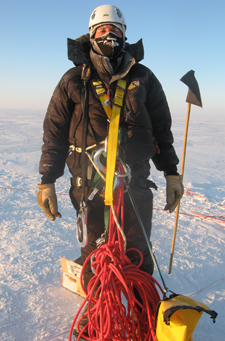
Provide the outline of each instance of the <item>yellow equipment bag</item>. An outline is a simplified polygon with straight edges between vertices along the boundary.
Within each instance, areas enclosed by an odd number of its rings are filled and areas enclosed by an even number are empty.
[[[158,309],[156,331],[157,341],[192,341],[192,335],[199,320],[204,311],[209,314],[213,320],[214,324],[217,314],[215,311],[211,310],[205,305],[191,298],[180,295],[175,295],[175,294],[161,301]]]

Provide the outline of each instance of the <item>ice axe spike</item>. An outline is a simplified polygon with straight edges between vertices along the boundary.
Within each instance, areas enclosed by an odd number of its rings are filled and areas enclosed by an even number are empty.
[[[181,173],[182,177],[184,173],[184,168],[186,152],[188,129],[190,113],[191,105],[192,104],[202,107],[201,95],[200,94],[199,87],[194,75],[194,72],[195,71],[191,70],[183,76],[180,80],[184,83],[189,87],[187,96],[186,101],[188,104],[186,122],[184,137],[183,150],[181,169],[180,175]],[[174,251],[176,235],[178,222],[180,203],[177,205],[176,212],[175,223],[172,242],[169,269],[168,273],[170,274],[172,270],[172,266]]]

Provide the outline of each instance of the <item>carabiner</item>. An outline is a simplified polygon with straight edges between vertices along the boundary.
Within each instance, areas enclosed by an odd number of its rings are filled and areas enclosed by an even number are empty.
[[[80,203],[80,207],[77,218],[76,225],[76,235],[78,242],[81,247],[83,247],[86,245],[87,241],[87,208],[85,203],[84,201]]]

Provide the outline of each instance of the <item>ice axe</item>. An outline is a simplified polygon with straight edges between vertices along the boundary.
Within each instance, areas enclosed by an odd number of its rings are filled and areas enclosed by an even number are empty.
[[[202,107],[202,104],[201,97],[198,84],[194,75],[194,72],[195,71],[191,70],[183,76],[180,80],[188,86],[188,92],[187,96],[186,101],[188,104],[187,109],[187,113],[185,130],[184,137],[183,150],[182,159],[181,170],[180,174],[183,176],[184,172],[184,168],[186,152],[186,148],[188,131],[189,119],[190,115],[191,105],[192,104]],[[180,203],[178,203],[176,211],[175,224],[174,228],[172,244],[171,248],[171,252],[169,268],[169,274],[171,273],[172,269],[173,256],[174,252],[175,242],[177,229]]]

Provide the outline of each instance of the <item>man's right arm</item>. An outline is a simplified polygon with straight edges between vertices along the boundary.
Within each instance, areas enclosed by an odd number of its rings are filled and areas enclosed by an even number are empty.
[[[64,82],[63,77],[55,89],[55,90],[50,101],[44,121],[44,128],[42,152],[39,169],[40,174],[42,174],[42,184],[53,183],[64,173],[65,162],[68,155],[69,143],[69,134],[70,122],[74,107],[74,103],[70,97],[68,90],[68,84]]]
[[[39,205],[49,219],[54,221],[56,217],[60,218],[62,216],[58,211],[57,199],[55,191],[55,184],[56,179],[63,175],[64,172],[65,162],[68,155],[69,143],[69,133],[70,123],[74,107],[74,103],[71,98],[68,91],[68,82],[66,83],[63,78],[62,78],[55,90],[49,104],[44,122],[44,131],[42,151],[39,170],[42,175],[41,184],[38,184],[39,191],[37,197],[37,201]]]

